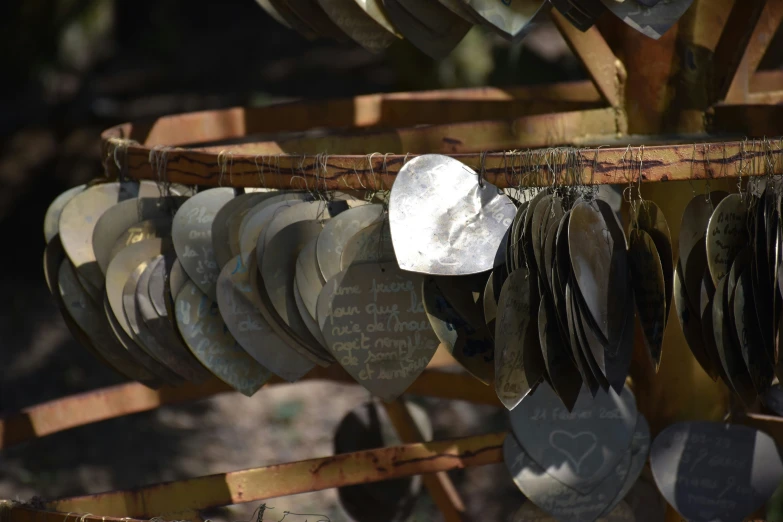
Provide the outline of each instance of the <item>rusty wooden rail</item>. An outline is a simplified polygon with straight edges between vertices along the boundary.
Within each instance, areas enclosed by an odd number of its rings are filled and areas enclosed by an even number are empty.
[[[638,181],[653,182],[729,178],[783,173],[783,139],[775,138],[723,142],[719,141],[707,142],[701,141],[672,145],[629,146],[600,148],[556,148],[518,152],[455,154],[451,155],[482,174],[484,178],[502,188],[551,185],[554,180],[562,184],[581,185],[604,184],[625,184]],[[147,161],[148,155],[144,147],[130,147],[126,151],[129,171],[134,179],[160,180],[164,177],[173,182],[206,186],[266,187],[333,190],[347,189],[383,190],[390,188],[399,169],[417,154],[315,155],[260,155],[232,154],[222,161],[230,161],[230,168],[217,161],[216,154],[194,150],[177,149],[168,151],[167,175],[163,176]],[[770,130],[776,128],[783,119],[783,107],[772,109],[768,106],[726,106],[716,108],[714,118],[718,126],[736,126],[738,122],[754,122]],[[189,165],[187,170],[180,169],[178,165]]]
[[[437,473],[501,462],[504,432],[485,435],[426,443],[416,443],[249,469],[142,487],[129,491],[116,491],[47,501],[43,507],[49,513],[45,515],[47,522],[64,522],[67,518],[96,522],[115,517],[147,518],[156,516],[163,517],[185,512],[192,512],[212,507],[250,502],[307,492],[405,477],[421,474]],[[15,522],[30,520],[34,512],[22,505],[11,506],[9,520]],[[93,512],[102,514],[82,517],[81,514]]]
[[[417,443],[345,454],[213,475],[137,488],[131,491],[118,491],[57,500],[47,502],[46,507],[55,511],[81,513],[93,511],[110,516],[150,517],[185,511],[195,511],[210,507],[237,504],[338,487],[387,480],[421,474],[436,473],[502,462],[502,446],[505,432],[479,436],[425,443]]]

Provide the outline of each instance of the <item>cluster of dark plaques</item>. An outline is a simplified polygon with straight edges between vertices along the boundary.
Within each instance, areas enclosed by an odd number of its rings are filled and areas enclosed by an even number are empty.
[[[298,32],[307,39],[327,38],[342,42],[352,41],[372,52],[380,52],[399,39],[404,39],[429,56],[440,59],[449,54],[474,25],[483,26],[509,41],[518,42],[546,17],[553,8],[580,31],[587,31],[608,11],[636,30],[653,39],[658,39],[680,19],[690,6],[693,0],[499,0],[257,0],[263,9],[279,23]]]
[[[685,208],[679,239],[679,258],[674,274],[674,298],[681,326],[691,350],[703,369],[715,380],[721,379],[747,407],[755,405],[757,397],[776,392],[771,389],[774,380],[783,374],[783,364],[778,353],[783,282],[781,260],[781,232],[780,225],[781,195],[772,182],[752,181],[747,192],[729,194],[725,192],[715,191],[695,196]]]
[[[495,384],[497,395],[508,409],[515,408],[527,394],[546,381],[569,410],[573,407],[584,385],[594,397],[611,389],[619,393],[623,389],[634,353],[634,336],[637,315],[642,330],[646,354],[652,367],[658,369],[671,291],[671,278],[672,252],[668,226],[658,207],[650,201],[639,201],[632,206],[628,234],[624,231],[617,214],[608,202],[596,196],[594,191],[563,189],[544,189],[528,201],[519,202],[513,222],[497,252],[495,266],[486,283],[483,301],[488,324],[493,325],[495,348]]]
[[[420,156],[406,163],[397,175],[389,200],[389,219],[395,255],[401,269],[425,276],[422,292],[425,309],[433,329],[444,347],[471,373],[484,383],[493,383],[500,401],[511,411],[538,385],[546,382],[570,411],[584,386],[592,396],[623,389],[634,352],[634,336],[637,316],[649,364],[657,370],[661,357],[662,341],[672,294],[673,259],[669,228],[658,206],[642,199],[632,204],[627,235],[614,208],[593,189],[563,187],[541,190],[532,197],[511,197],[453,158],[435,154]]]

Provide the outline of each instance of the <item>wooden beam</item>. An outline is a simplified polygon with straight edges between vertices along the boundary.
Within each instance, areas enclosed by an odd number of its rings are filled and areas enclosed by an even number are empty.
[[[0,418],[0,450],[20,443],[44,437],[58,432],[131,414],[154,410],[162,406],[198,400],[234,390],[215,378],[200,385],[186,384],[175,388],[169,387],[153,390],[138,383],[128,383],[65,397],[30,407]],[[465,373],[443,372],[436,369],[454,365],[453,360],[438,356],[432,360],[428,368],[407,390],[407,394],[435,397],[454,400],[465,400],[479,404],[500,405],[492,389]],[[346,383],[356,383],[343,369],[335,365],[327,369],[316,368],[302,380],[328,380]],[[279,379],[275,379],[266,386],[285,384]]]
[[[783,19],[783,0],[764,0],[762,10],[756,17],[752,32],[747,39],[743,38],[736,44],[744,50],[738,64],[724,71],[726,86],[722,87],[720,93],[725,90],[725,102],[730,103],[741,103],[749,100],[751,80],[757,69],[766,51]],[[748,2],[738,1],[734,9],[745,12],[745,16],[752,16],[753,6],[763,2]],[[742,24],[742,19],[737,19],[733,24],[738,25]],[[738,33],[741,29],[737,29],[731,32]],[[730,46],[732,41],[728,41],[725,45]],[[743,41],[747,44],[742,46]]]
[[[562,112],[600,107],[604,104],[591,81],[581,81],[519,87],[496,88],[490,87],[433,91],[372,94],[340,99],[294,101],[262,107],[214,110],[164,116],[151,123],[122,124],[104,133],[105,138],[131,139],[148,146],[178,146],[244,139],[248,136],[307,131],[315,128],[334,129],[382,127],[389,128],[428,124],[442,124],[481,120],[503,119],[553,112]]]
[[[751,96],[754,94],[783,90],[783,69],[779,69],[777,70],[768,70],[758,71],[751,77],[750,88]]]
[[[760,137],[768,137],[772,145],[775,155],[779,155],[780,141],[777,137],[783,134],[783,106],[764,104],[743,105],[721,104],[713,108],[711,131],[718,133],[728,133]],[[774,97],[775,93],[768,93],[762,96],[767,98]]]
[[[554,8],[551,12],[554,23],[571,49],[586,69],[598,91],[606,103],[615,108],[620,108],[624,101],[624,88],[626,77],[626,71],[621,61],[616,57],[596,26],[594,26],[583,32],[578,29]]]
[[[747,55],[749,43],[766,5],[766,0],[758,1],[736,1],[731,10],[727,21],[715,50],[713,59],[714,67],[714,82],[715,92],[713,96],[713,102],[724,101],[734,85],[733,97],[737,95],[737,88],[735,80],[739,82],[740,66],[747,67],[747,63],[743,63],[743,58]]]

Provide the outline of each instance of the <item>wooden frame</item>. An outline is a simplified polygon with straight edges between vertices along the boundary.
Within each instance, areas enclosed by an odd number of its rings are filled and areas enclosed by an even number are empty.
[[[672,181],[783,173],[783,140],[772,137],[783,135],[783,72],[756,72],[772,34],[783,20],[783,0],[736,3],[727,17],[705,16],[710,0],[697,0],[682,25],[723,33],[712,52],[716,65],[714,74],[695,74],[678,65],[677,49],[694,45],[694,31],[672,30],[658,42],[645,40],[614,21],[605,34],[594,28],[581,34],[555,13],[554,22],[590,76],[590,81],[512,89],[487,88],[361,96],[342,100],[291,103],[256,109],[234,109],[169,116],[150,123],[128,123],[106,130],[102,136],[106,175],[208,186],[383,189],[391,187],[396,173],[414,154],[438,152],[455,156],[500,187],[564,184],[593,184]],[[0,503],[0,516],[12,522],[65,522],[79,512],[78,519],[91,522],[153,516],[195,517],[197,509],[424,473],[431,474],[426,485],[448,521],[461,519],[461,501],[442,472],[501,461],[502,433],[424,444],[398,404],[389,405],[388,412],[406,445],[192,479],[131,490],[60,499],[36,506]],[[203,385],[153,391],[133,383],[41,404],[0,419],[0,448],[85,424],[230,391],[225,385],[212,380]],[[492,389],[463,374],[439,372],[435,363],[407,392],[497,405]],[[711,99],[695,108],[671,93],[678,77],[705,89]],[[783,419],[754,414],[733,420],[765,430],[783,444]],[[627,58],[633,53],[674,64],[671,70],[647,71],[644,63]],[[307,377],[347,380],[345,373],[319,370]],[[674,129],[678,138],[657,134]],[[628,135],[629,128],[643,136]]]

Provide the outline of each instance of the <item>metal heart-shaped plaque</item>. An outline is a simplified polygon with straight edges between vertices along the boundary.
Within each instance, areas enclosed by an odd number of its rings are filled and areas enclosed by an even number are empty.
[[[168,365],[188,380],[195,383],[201,383],[212,375],[196,360],[184,344],[175,327],[166,315],[160,315],[155,307],[150,291],[150,286],[157,290],[163,288],[163,278],[165,277],[166,265],[170,260],[161,256],[148,267],[142,275],[136,289],[135,300],[141,320],[160,346],[164,347]],[[155,285],[151,285],[154,280]]]
[[[554,478],[581,493],[587,493],[597,486],[614,468],[630,446],[637,418],[636,400],[626,387],[619,395],[611,389],[607,392],[600,389],[594,399],[585,387],[582,391],[573,410],[569,412],[548,384],[543,382],[536,390],[524,399],[510,414],[513,433],[527,453]]]
[[[590,493],[582,494],[563,484],[550,475],[529,456],[510,433],[505,439],[503,448],[505,462],[515,483],[528,499],[558,520],[573,522],[593,522],[608,506],[622,488],[630,466],[630,449],[626,452],[608,475]]]
[[[498,302],[497,317],[495,327],[495,390],[498,397],[505,407],[510,410],[516,407],[544,377],[533,364],[528,368],[528,361],[535,360],[527,354],[535,351],[540,354],[540,349],[537,326],[537,297],[533,295],[535,282],[526,268],[518,268],[509,275],[503,285]]]
[[[673,0],[657,3],[653,6],[649,7],[642,2],[635,0],[627,0],[620,2],[616,0],[601,0],[606,7],[627,24],[638,31],[653,39],[658,39],[670,29],[683,15],[692,4],[693,0]]]
[[[98,220],[94,228],[92,240],[94,255],[101,270],[104,275],[113,256],[114,246],[119,238],[132,227],[148,220],[171,220],[178,206],[187,200],[183,197],[157,198],[140,197],[121,202],[106,210]],[[145,234],[136,232],[133,237],[127,237],[134,242],[146,239]]]
[[[44,235],[47,245],[55,236],[59,235],[59,224],[60,216],[66,204],[75,196],[85,190],[86,185],[80,185],[69,189],[57,196],[48,207],[44,219]]]
[[[549,1],[533,0],[516,0],[512,1],[506,0],[462,0],[483,22],[486,27],[494,31],[504,38],[517,42],[524,38],[535,25],[537,21],[545,18],[551,7]]]
[[[217,298],[219,309],[228,329],[242,348],[258,362],[288,382],[293,382],[301,378],[314,367],[313,363],[296,352],[276,333],[260,312],[259,299],[251,283],[247,265],[242,261],[241,256],[236,256],[233,261],[225,265],[218,279]]]
[[[409,161],[400,171],[392,188],[389,209],[389,217],[394,248],[400,266],[403,270],[436,275],[468,275],[491,270],[495,263],[496,253],[516,213],[516,206],[501,190],[485,181],[481,183],[475,172],[457,160],[446,156],[433,154],[420,156]]]
[[[96,303],[102,302],[103,274],[100,269],[95,258],[92,243],[93,232],[99,218],[110,208],[121,201],[139,197],[151,197],[160,196],[155,182],[132,182],[116,182],[94,185],[75,195],[66,203],[60,215],[59,224],[60,238],[64,249],[85,289]]]
[[[213,302],[216,298],[216,284],[221,269],[218,265],[212,242],[212,225],[216,214],[227,202],[234,198],[234,190],[230,188],[213,188],[199,193],[191,198],[180,207],[174,217],[172,228],[172,236],[175,250],[184,270],[201,291],[205,293]]]
[[[272,374],[247,354],[229,332],[220,314],[217,303],[213,301],[197,287],[193,281],[188,280],[176,296],[175,304],[177,325],[185,342],[199,361],[214,374],[234,389],[247,396],[251,396],[256,392],[268,381]]]
[[[383,205],[373,204],[375,205],[364,205],[351,208],[342,212],[327,222],[317,240],[316,247],[316,254],[317,264],[325,280],[329,280],[341,271],[341,262],[344,248],[349,240],[360,231],[382,219],[384,212]]]
[[[741,520],[753,513],[767,501],[783,479],[783,464],[777,447],[773,439],[765,433],[743,426],[701,421],[680,423],[669,426],[656,437],[651,449],[650,464],[656,484],[668,502],[686,519],[699,522]]]
[[[578,522],[592,522],[602,515],[609,513],[620,503],[639,477],[646,461],[650,445],[649,425],[641,414],[638,418],[631,445],[610,473],[590,492],[584,495],[561,483],[535,462],[522,448],[511,433],[504,440],[504,459],[515,483],[528,499],[558,520]]]
[[[416,274],[403,272],[393,263],[371,263],[352,265],[327,282],[319,297],[317,308],[317,319],[330,351],[347,372],[369,391],[389,402],[402,394],[426,367],[440,344],[428,320],[421,297],[422,277]]]
[[[487,328],[477,328],[464,318],[444,294],[435,278],[427,277],[423,283],[422,294],[427,315],[433,329],[443,345],[459,363],[475,377],[487,385],[494,380],[494,346]]]

